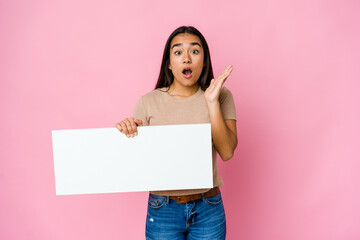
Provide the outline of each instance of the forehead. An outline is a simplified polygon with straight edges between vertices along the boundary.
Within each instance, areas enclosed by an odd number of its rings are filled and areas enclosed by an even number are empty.
[[[187,33],[183,33],[176,35],[172,40],[170,46],[171,49],[175,44],[180,44],[187,45],[191,43],[196,42],[200,44],[201,47],[202,45],[201,41],[199,37],[193,34]]]

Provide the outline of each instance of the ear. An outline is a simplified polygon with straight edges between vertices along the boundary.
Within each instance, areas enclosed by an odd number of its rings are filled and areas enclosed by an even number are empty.
[[[171,71],[171,65],[169,63],[168,67]]]

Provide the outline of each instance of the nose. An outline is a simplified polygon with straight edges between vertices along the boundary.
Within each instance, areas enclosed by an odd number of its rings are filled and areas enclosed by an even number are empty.
[[[183,56],[184,56],[183,62],[186,63],[191,63],[191,58],[189,53],[185,52]]]

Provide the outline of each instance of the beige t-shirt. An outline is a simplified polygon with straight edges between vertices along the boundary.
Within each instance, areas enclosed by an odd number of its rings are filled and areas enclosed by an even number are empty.
[[[157,125],[193,124],[202,123],[210,123],[210,118],[206,101],[204,95],[204,91],[199,87],[198,91],[190,97],[184,98],[175,98],[167,93],[165,87],[156,89],[144,95],[137,102],[133,114],[134,118],[142,120],[144,126]],[[235,104],[231,92],[225,87],[223,87],[220,93],[219,99],[221,111],[224,119],[232,119],[236,120]],[[190,190],[179,190],[157,191],[150,191],[150,193],[158,195],[169,196],[186,195],[190,194],[203,193],[210,189],[192,189]],[[218,172],[217,163],[217,153],[212,143],[213,175],[213,187],[222,186],[223,182]]]

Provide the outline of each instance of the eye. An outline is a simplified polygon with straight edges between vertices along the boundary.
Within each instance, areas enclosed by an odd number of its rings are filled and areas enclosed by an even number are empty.
[[[199,51],[198,50],[194,50],[191,52],[195,53],[199,53]]]
[[[175,55],[179,55],[180,54],[180,51],[175,51],[174,53]],[[178,52],[179,54],[177,54]]]

